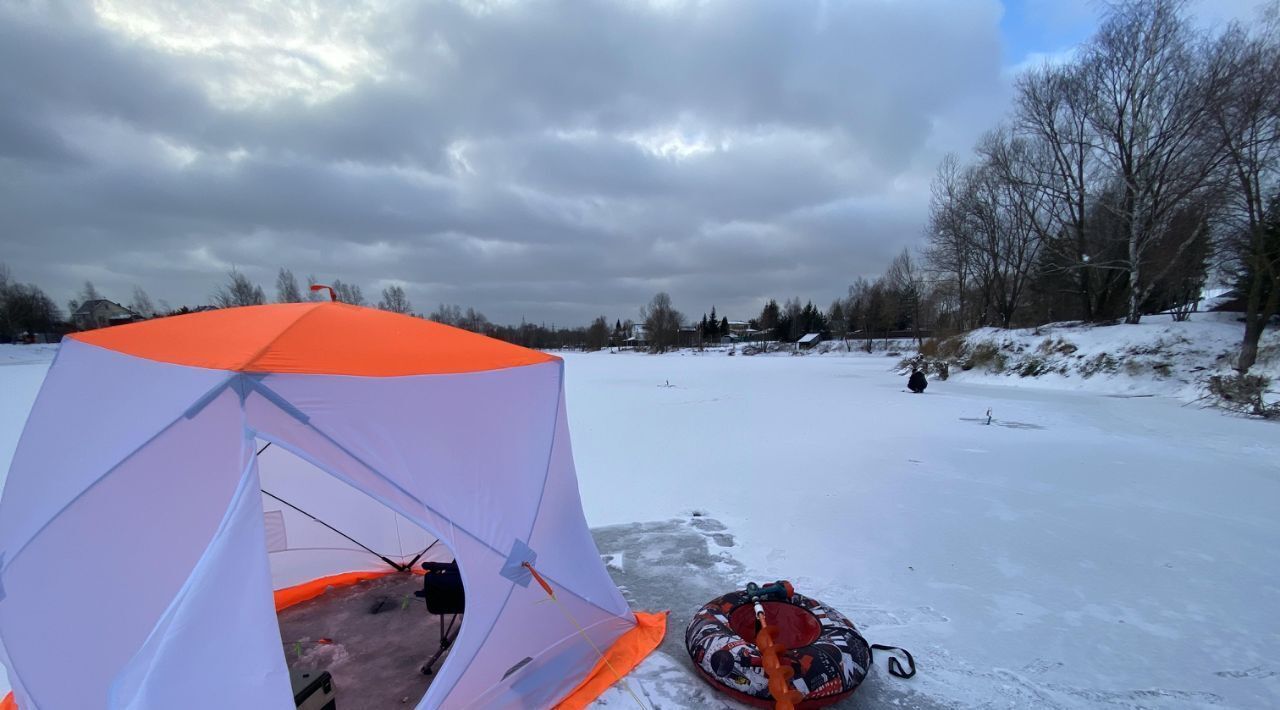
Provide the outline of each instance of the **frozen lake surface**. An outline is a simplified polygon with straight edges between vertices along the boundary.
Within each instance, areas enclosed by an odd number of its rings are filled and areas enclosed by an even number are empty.
[[[1132,398],[1028,387],[933,382],[923,396],[910,395],[884,356],[820,357],[727,357],[721,354],[654,356],[601,353],[566,357],[570,419],[584,505],[592,526],[619,525],[676,518],[665,535],[682,535],[695,510],[724,526],[720,541],[702,536],[719,562],[704,574],[735,584],[784,578],[849,615],[874,642],[905,646],[916,655],[920,674],[909,682],[890,677],[881,663],[848,707],[966,707],[1273,708],[1280,701],[1280,427],[1153,397]],[[686,593],[668,592],[673,613],[666,652],[640,672],[642,686],[664,708],[713,702],[682,653],[683,625],[692,613]],[[660,567],[697,545],[692,538],[659,555],[633,525],[633,558],[621,554],[622,583],[652,578],[636,596],[639,606],[662,606],[662,589],[683,583],[701,588],[697,605],[716,595],[681,567],[666,575]],[[630,701],[621,693],[608,698],[620,708]]]

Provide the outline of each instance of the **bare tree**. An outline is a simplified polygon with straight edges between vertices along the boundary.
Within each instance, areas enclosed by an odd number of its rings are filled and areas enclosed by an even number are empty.
[[[846,338],[848,331],[848,320],[845,308],[846,302],[842,299],[835,299],[829,307],[826,314],[833,338],[843,340]]]
[[[1010,327],[1033,275],[1045,236],[1053,227],[1051,198],[1038,186],[1039,163],[1048,158],[1029,140],[1013,135],[1007,128],[999,128],[987,134],[977,148],[981,163],[962,170],[952,158],[944,160],[934,184],[926,258],[933,273],[945,284],[942,296],[956,303],[958,327],[990,323],[994,314],[1002,326]],[[912,319],[919,319],[924,286],[923,276],[907,255],[887,276],[886,287],[895,294],[906,294],[912,305]],[[971,292],[978,308],[970,315]],[[904,275],[903,267],[910,267],[909,277]]]
[[[905,247],[900,254],[895,258],[886,271],[885,280],[898,302],[899,321],[908,321],[918,345],[921,341],[920,331],[926,285],[921,271]]]
[[[664,292],[657,293],[648,305],[641,308],[640,315],[644,324],[651,352],[664,352],[668,349],[676,347],[678,343],[679,331],[684,321],[683,315],[672,306],[670,296]]]
[[[215,306],[222,308],[256,305],[263,305],[266,301],[265,295],[261,287],[254,284],[244,274],[233,268],[228,274],[226,282],[213,294],[212,299]]]
[[[133,288],[132,299],[128,308],[135,313],[146,318],[150,318],[156,316],[156,309],[147,293],[141,286],[135,285]]]
[[[1239,282],[1246,288],[1246,326],[1241,354],[1238,360],[1236,369],[1243,374],[1247,372],[1256,360],[1259,340],[1267,323],[1280,312],[1280,190],[1276,191],[1270,202],[1269,208],[1258,233],[1249,236],[1248,241],[1238,245],[1240,276]]]
[[[590,350],[600,350],[608,345],[609,337],[609,326],[604,316],[598,316],[587,329],[586,338],[586,348]]]
[[[1053,221],[1042,242],[1048,251],[1050,269],[1071,273],[1074,279],[1081,315],[1086,321],[1095,318],[1095,308],[1093,272],[1100,265],[1091,260],[1086,228],[1092,188],[1098,180],[1099,158],[1089,112],[1092,102],[1087,79],[1079,63],[1063,66],[1049,66],[1023,74],[1017,82],[1015,126],[1020,133],[1042,146],[1044,159],[1034,166],[1033,188],[1044,192],[1049,206],[1047,217]]]
[[[37,286],[33,284],[14,283],[7,286],[3,299],[3,315],[0,320],[10,331],[7,336],[20,336],[26,333],[34,335],[49,331],[61,319],[57,305]]]
[[[308,290],[304,295],[307,301],[320,301],[328,297],[327,293],[320,290],[315,290],[313,287],[319,284],[317,276],[313,274],[307,276]]]
[[[11,322],[8,303],[9,294],[14,286],[10,269],[6,263],[0,261],[0,340],[6,341],[12,337],[13,326]]]
[[[379,301],[378,308],[388,311],[403,314],[409,314],[412,310],[411,304],[404,290],[401,286],[393,284],[383,289],[381,300]]]
[[[280,268],[276,280],[276,289],[277,293],[276,300],[279,303],[294,303],[301,302],[305,300],[294,275],[291,270],[284,268]]]
[[[464,329],[479,333],[485,333],[490,330],[491,324],[488,318],[482,313],[472,307],[468,307],[463,315],[458,325]]]
[[[361,306],[366,304],[361,289],[358,285],[345,283],[340,279],[335,279],[331,285],[335,292],[338,300],[344,303]]]
[[[1042,145],[1014,135],[1005,128],[990,132],[979,145],[978,152],[983,161],[974,177],[973,206],[979,268],[985,271],[982,280],[986,288],[987,305],[995,309],[1003,327],[1010,328],[1032,278],[1044,240],[1053,228],[1052,199],[1037,184],[1038,174],[1046,160]]]
[[[968,187],[958,160],[952,153],[943,158],[933,182],[928,229],[928,245],[925,251],[925,259],[935,281],[943,285],[943,292],[954,302],[956,326],[962,330],[968,327],[967,295],[976,262],[975,248],[968,232],[966,195]],[[860,290],[865,293],[868,284],[863,280]],[[849,299],[854,298],[854,287],[850,287]]]
[[[1243,277],[1241,285],[1246,306],[1245,329],[1236,369],[1246,374],[1256,361],[1259,341],[1269,319],[1280,307],[1280,265],[1267,225],[1267,185],[1274,184],[1280,171],[1280,6],[1276,6],[1251,30],[1234,23],[1208,49],[1211,73],[1223,77],[1209,106],[1210,121],[1225,152],[1227,184],[1225,207],[1227,222],[1227,254],[1235,261]]]
[[[447,325],[458,327],[463,323],[464,317],[461,307],[455,304],[446,304],[442,303],[428,315],[428,319],[434,321]]]
[[[1092,101],[1087,114],[1104,160],[1122,189],[1117,214],[1128,248],[1123,264],[1129,275],[1129,301],[1126,322],[1139,323],[1142,304],[1170,265],[1156,266],[1147,274],[1148,251],[1165,235],[1176,212],[1209,188],[1223,155],[1210,126],[1209,104],[1220,76],[1205,71],[1194,50],[1191,31],[1178,0],[1143,0],[1114,6],[1088,48],[1082,69]],[[1170,251],[1175,257],[1202,235],[1192,232]]]
[[[86,280],[77,296],[68,302],[68,311],[73,314],[82,305],[87,302],[94,300],[100,300],[102,296],[91,281]]]

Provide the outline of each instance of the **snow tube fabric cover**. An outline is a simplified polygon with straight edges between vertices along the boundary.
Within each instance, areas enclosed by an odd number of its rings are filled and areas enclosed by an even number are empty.
[[[787,650],[779,659],[790,664],[794,672],[792,685],[806,696],[796,707],[802,709],[825,707],[844,698],[854,691],[866,676],[872,660],[872,649],[850,620],[822,602],[796,593],[787,601],[763,601],[766,623],[777,632],[777,642]],[[774,700],[768,689],[768,678],[763,669],[761,652],[755,644],[755,616],[750,596],[744,591],[735,591],[708,602],[695,614],[686,631],[686,647],[697,670],[709,683],[740,701],[760,707],[774,708]]]

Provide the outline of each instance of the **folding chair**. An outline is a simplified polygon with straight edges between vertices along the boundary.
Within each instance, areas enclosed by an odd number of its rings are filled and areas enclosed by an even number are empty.
[[[440,637],[438,650],[420,670],[425,675],[431,675],[435,664],[456,638],[454,627],[458,616],[464,613],[465,601],[464,589],[456,561],[444,563],[436,562],[428,562],[421,564],[425,572],[422,591],[414,592],[416,596],[424,598],[428,612],[439,616]],[[451,617],[446,628],[445,616]]]

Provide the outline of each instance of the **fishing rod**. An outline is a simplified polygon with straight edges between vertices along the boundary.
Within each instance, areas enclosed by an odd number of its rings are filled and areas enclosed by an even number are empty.
[[[432,547],[434,543],[416,557],[407,565],[402,565],[377,552],[321,519],[286,500],[262,488],[262,493],[289,507],[338,534],[383,561],[394,569],[401,572],[411,569],[413,564]],[[270,441],[254,455],[259,455],[272,445]]]

